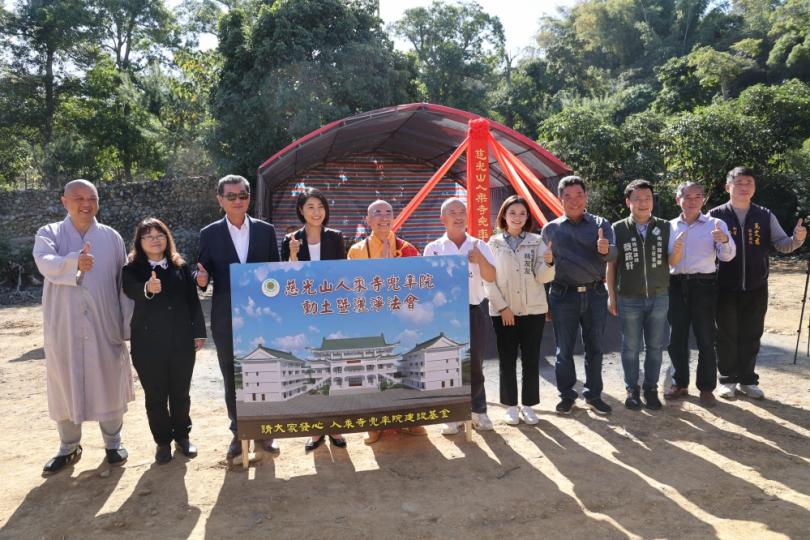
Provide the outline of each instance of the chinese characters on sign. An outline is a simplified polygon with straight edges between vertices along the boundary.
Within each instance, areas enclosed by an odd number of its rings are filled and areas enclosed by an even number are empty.
[[[339,422],[335,420],[331,421],[329,428],[348,430],[359,428],[375,428],[390,429],[408,423],[436,421],[448,418],[451,411],[446,409],[421,412],[353,418],[347,418]],[[260,428],[263,435],[272,434],[295,433],[309,433],[315,431],[323,431],[326,425],[322,422],[296,422],[290,423],[262,424]]]
[[[467,151],[467,187],[468,209],[468,230],[471,236],[486,242],[490,239],[492,228],[490,206],[490,187],[489,160],[487,135],[489,128],[489,123],[484,119],[470,120],[469,143]]]
[[[397,292],[401,294],[369,296],[362,296],[351,299],[347,297],[340,297],[332,301],[325,299],[319,302],[307,299],[300,304],[304,315],[322,315],[331,314],[348,315],[351,311],[355,313],[380,312],[384,307],[389,311],[399,311],[404,308],[413,311],[420,300],[413,292],[403,293],[403,287],[410,291],[434,288],[433,275],[425,272],[417,278],[415,274],[407,274],[403,280],[394,274],[384,281],[379,275],[373,277],[367,286],[364,277],[355,277],[351,288],[342,280],[335,286],[326,279],[317,288],[313,279],[303,279],[300,291],[296,279],[287,279],[285,287],[285,296],[313,296],[334,293],[342,290],[359,294],[369,290],[369,285],[374,292],[380,293],[385,286],[387,292]]]

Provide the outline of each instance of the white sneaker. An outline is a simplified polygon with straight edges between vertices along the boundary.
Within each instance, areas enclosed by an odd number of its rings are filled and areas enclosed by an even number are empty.
[[[507,409],[504,418],[505,423],[509,425],[518,425],[520,422],[518,410],[518,407],[512,406]]]
[[[494,426],[492,422],[485,413],[473,413],[471,414],[472,418],[471,418],[474,429],[478,431],[490,431],[494,430]]]
[[[725,383],[720,385],[718,392],[718,396],[726,399],[730,399],[735,397],[735,393],[737,385],[736,383]]]
[[[671,386],[675,385],[674,377],[675,375],[675,369],[671,364],[667,371],[665,383],[665,386]]]
[[[520,411],[526,424],[533,425],[537,424],[539,421],[532,408],[528,406],[521,406]]]
[[[759,389],[757,385],[743,385],[739,384],[739,390],[747,395],[752,398],[757,399],[761,399],[765,396],[763,390]]]
[[[442,424],[441,429],[441,435],[454,435],[459,433],[459,423],[455,422],[450,423],[446,423]]]

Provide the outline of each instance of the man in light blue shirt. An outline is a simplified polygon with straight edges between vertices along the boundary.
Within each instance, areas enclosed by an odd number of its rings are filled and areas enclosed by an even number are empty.
[[[689,375],[689,330],[692,326],[698,346],[698,363],[696,375],[696,385],[700,393],[701,404],[710,408],[717,403],[713,393],[717,383],[717,365],[715,347],[715,320],[717,289],[716,284],[716,260],[729,261],[736,255],[736,245],[729,235],[726,222],[700,213],[704,203],[704,189],[700,184],[693,182],[684,182],[677,187],[676,201],[683,210],[680,216],[670,221],[669,258],[670,276],[668,320],[671,326],[671,336],[668,350],[674,370],[674,383],[664,394],[665,398],[672,399],[688,395]]]

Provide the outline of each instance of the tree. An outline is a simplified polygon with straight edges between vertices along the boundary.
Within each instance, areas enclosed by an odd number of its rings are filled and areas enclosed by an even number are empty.
[[[373,1],[289,0],[262,7],[257,18],[250,21],[242,10],[234,9],[224,15],[219,24],[219,53],[222,59],[222,66],[210,98],[210,111],[216,123],[208,138],[209,147],[221,169],[253,178],[258,165],[268,157],[296,139],[329,122],[367,110],[414,101],[416,97],[414,66],[394,50],[393,43],[384,35]]]
[[[755,63],[747,56],[756,55],[758,43],[754,40],[747,39],[736,44],[737,54],[733,55],[731,53],[718,51],[709,46],[695,48],[687,57],[688,64],[695,69],[695,73],[703,87],[711,89],[720,86],[723,99],[729,99],[729,87],[744,70],[756,67]]]
[[[165,59],[165,49],[179,46],[179,35],[172,16],[161,0],[96,0],[102,19],[99,45],[111,53],[122,84],[129,85],[129,89],[138,88],[138,74],[147,65]],[[113,135],[122,161],[124,180],[130,183],[133,179],[133,165],[138,161],[143,162],[145,154],[153,154],[156,150],[147,144],[149,137],[143,137],[143,116],[133,114],[132,110],[139,97],[137,92],[122,91],[116,94],[119,104],[121,119],[114,124],[121,130]]]
[[[79,90],[79,82],[73,71],[75,66],[81,67],[87,64],[89,51],[84,47],[97,20],[86,0],[24,0],[18,4],[16,11],[4,14],[0,28],[2,43],[7,49],[12,60],[0,78],[0,106],[2,110],[0,127],[19,128],[34,137],[28,141],[33,146],[40,146],[42,158],[37,164],[46,183],[52,188],[57,187],[62,180],[60,166],[54,159],[51,146],[55,137],[57,111],[63,99]]]
[[[761,118],[740,114],[732,101],[719,103],[671,118],[661,134],[663,152],[668,170],[678,180],[689,180],[702,183],[707,191],[707,203],[717,204],[723,201],[725,174],[735,166],[744,165],[759,169],[768,162],[772,154],[773,141],[772,133]]]
[[[403,18],[392,25],[393,34],[410,42],[414,49],[420,81],[424,86],[428,101],[478,113],[484,115],[488,113],[487,86],[493,86],[497,79],[495,71],[504,58],[504,47],[505,39],[500,19],[487,14],[475,2],[462,2],[452,5],[434,1],[429,8],[415,8],[406,10]]]
[[[685,111],[692,111],[695,107],[710,104],[711,94],[702,84],[695,71],[695,67],[690,62],[688,57],[671,58],[663,65],[655,68],[657,76],[661,89],[652,105],[653,111],[670,114]]]
[[[795,74],[804,74],[804,80],[810,79],[808,75],[810,68],[810,0],[787,0],[772,12],[771,17],[773,25],[769,34],[776,39],[768,59],[768,66],[777,66],[782,63],[793,70]]]
[[[569,108],[541,122],[539,143],[558,157],[589,184],[589,206],[592,212],[611,216],[618,209],[617,202],[623,188],[621,167],[626,158],[626,150],[621,131],[592,110],[580,108]]]

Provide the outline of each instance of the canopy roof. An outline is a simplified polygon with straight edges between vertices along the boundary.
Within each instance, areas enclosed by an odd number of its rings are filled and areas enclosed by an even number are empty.
[[[328,162],[349,154],[384,153],[406,156],[411,159],[423,162],[438,170],[466,137],[469,120],[479,118],[478,115],[448,107],[424,103],[416,103],[375,110],[334,122],[305,136],[274,155],[259,167],[259,190],[257,201],[261,205],[264,190],[274,191],[277,186],[320,163]],[[503,125],[490,121],[490,129],[496,140],[517,157],[540,179],[570,174],[570,169],[542,147],[519,133]],[[490,151],[491,188],[510,186],[509,181]],[[446,174],[466,187],[466,161],[463,155]]]

